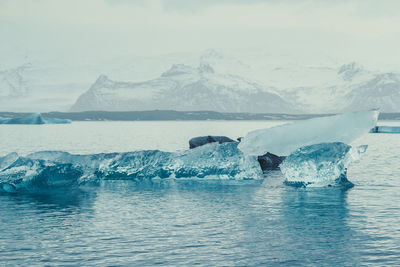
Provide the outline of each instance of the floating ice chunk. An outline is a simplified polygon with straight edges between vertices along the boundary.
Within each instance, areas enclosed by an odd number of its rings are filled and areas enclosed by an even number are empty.
[[[242,151],[246,154],[251,155],[262,155],[268,152],[278,155],[287,155],[301,147],[314,144],[328,142],[342,142],[348,144],[363,135],[369,132],[371,128],[375,127],[379,113],[377,110],[369,110],[342,114],[333,116],[315,118],[307,120],[290,123],[270,128],[256,130],[249,133],[242,139],[238,147]]]
[[[34,114],[30,114],[22,117],[12,118],[0,118],[0,124],[44,124],[46,123],[41,114],[35,113]]]
[[[181,152],[165,152],[157,150],[149,150],[121,153],[112,153],[88,155],[74,155],[64,152],[51,151],[39,152],[28,155],[27,158],[38,160],[45,160],[65,164],[70,163],[81,168],[89,177],[96,171],[96,177],[103,179],[118,179],[125,177],[124,179],[146,179],[154,177],[167,178],[167,177],[184,178],[196,177],[201,178],[236,179],[262,179],[262,172],[256,157],[246,156],[237,148],[237,142],[220,144],[213,143]]]
[[[67,119],[51,118],[44,118],[45,123],[48,124],[70,124],[71,122],[71,120]]]
[[[400,133],[400,126],[376,126],[369,131],[372,133]]]
[[[0,124],[67,124],[71,123],[71,121],[67,119],[50,118],[46,118],[42,117],[42,115],[38,113],[33,113],[35,114],[30,114],[22,117],[12,118],[6,118],[0,117]]]
[[[238,149],[236,142],[222,144],[214,143],[177,153],[154,150],[139,151],[123,153],[113,153],[86,155],[75,155],[59,151],[48,151],[38,152],[19,158],[0,172],[0,184],[13,184],[17,190],[31,190],[37,188],[62,188],[74,186],[78,186],[83,183],[97,182],[101,180],[130,180],[139,181],[154,178],[187,178],[243,180],[252,179],[263,179],[262,171],[256,157],[252,156],[246,156]]]
[[[285,175],[286,179],[285,183],[287,184],[299,186],[331,186],[338,185],[353,186],[347,179],[346,173],[348,165],[351,163],[359,160],[361,155],[366,152],[367,146],[365,145],[354,148],[341,142],[336,142],[334,143],[324,143],[307,146],[298,149],[287,157],[280,166],[281,171]]]

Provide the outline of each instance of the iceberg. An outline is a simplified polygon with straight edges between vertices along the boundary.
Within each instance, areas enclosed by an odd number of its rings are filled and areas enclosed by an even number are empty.
[[[68,119],[51,118],[44,118],[45,124],[70,124],[72,121]]]
[[[315,118],[307,120],[290,123],[270,128],[256,130],[248,133],[241,141],[238,147],[241,151],[247,155],[262,155],[268,152],[281,156],[288,155],[292,152],[301,147],[319,143],[334,142],[342,142],[348,144],[363,135],[369,132],[371,128],[375,127],[378,119],[379,110],[369,110],[349,113],[332,116]]]
[[[67,124],[71,123],[71,120],[66,119],[50,118],[46,118],[42,117],[42,115],[38,113],[33,113],[35,114],[30,114],[22,117],[12,118],[8,118],[0,117],[0,124]]]
[[[370,130],[370,133],[400,133],[400,126],[376,126]]]
[[[0,117],[0,124],[44,124],[46,123],[41,114],[30,114],[22,117],[12,118],[6,118]]]
[[[366,152],[367,146],[352,147],[346,144],[339,142],[332,143],[323,143],[302,147],[298,149],[287,157],[280,166],[280,168],[286,179],[285,183],[290,185],[301,186],[311,186],[315,187],[328,186],[341,186],[350,187],[354,185],[351,182],[347,180],[347,169],[350,164],[359,160],[362,154]]]
[[[149,150],[121,153],[107,153],[87,155],[76,155],[60,151],[45,151],[33,153],[26,156],[15,158],[15,154],[8,155],[0,159],[1,168],[0,172],[0,189],[6,192],[13,191],[60,188],[73,187],[88,183],[96,183],[102,180],[127,180],[140,181],[153,178],[202,179],[224,179],[237,180],[264,179],[263,174],[256,157],[244,155],[237,147],[236,141],[222,144],[213,143],[181,152],[165,152],[157,150]]]

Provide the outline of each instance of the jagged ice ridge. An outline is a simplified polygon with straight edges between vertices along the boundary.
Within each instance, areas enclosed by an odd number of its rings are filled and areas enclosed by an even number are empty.
[[[167,178],[228,179],[240,180],[253,179],[262,179],[263,175],[256,157],[246,156],[237,149],[237,143],[212,143],[197,148],[179,152],[165,152],[157,150],[150,150],[121,153],[113,153],[86,155],[75,155],[59,151],[46,151],[33,153],[21,158],[15,152],[0,158],[0,189],[7,192],[14,191],[29,191],[46,188],[67,188],[87,183],[96,183],[102,180],[129,180],[138,181],[155,178]]]

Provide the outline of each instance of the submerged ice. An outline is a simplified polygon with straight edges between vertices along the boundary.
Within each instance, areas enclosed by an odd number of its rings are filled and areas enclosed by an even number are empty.
[[[376,125],[379,113],[377,110],[369,110],[342,114],[333,116],[315,118],[307,120],[290,123],[270,128],[256,130],[249,133],[243,138],[238,146],[240,150],[249,155],[262,155],[268,152],[282,156],[288,155],[292,152],[301,147],[326,142],[340,142],[348,144],[363,135],[369,132]]]
[[[280,167],[282,172],[285,176],[287,184],[298,186],[333,186],[337,185],[348,186],[353,186],[347,179],[347,167],[353,162],[359,160],[361,155],[366,152],[367,146],[352,147],[346,144],[339,142],[335,142],[333,143],[323,143],[302,147],[290,154],[283,162]]]
[[[113,153],[86,155],[76,155],[59,151],[49,151],[37,152],[20,158],[14,154],[10,154],[0,159],[0,189],[7,192],[14,190],[34,190],[38,188],[55,188],[77,186],[87,183],[98,182],[102,180],[132,180],[137,181],[154,178],[191,178],[214,179],[233,179],[237,180],[250,179],[262,179],[263,175],[256,157],[246,156],[237,148],[237,143],[226,143],[222,144],[212,143],[193,149],[180,152],[164,152],[157,150],[150,150],[120,153]]]

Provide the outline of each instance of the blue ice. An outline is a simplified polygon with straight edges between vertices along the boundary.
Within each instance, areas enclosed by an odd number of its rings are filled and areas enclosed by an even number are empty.
[[[347,180],[347,169],[351,163],[358,161],[367,149],[366,145],[355,147],[339,142],[335,142],[331,143],[323,143],[302,147],[290,154],[283,162],[280,166],[282,172],[285,176],[286,180],[286,184],[298,186],[310,186],[314,187],[335,186],[352,186],[352,183]]]
[[[17,157],[14,153],[0,158],[0,182],[4,191],[15,189],[20,190],[32,190],[39,188],[59,188],[77,186],[87,183],[94,183],[104,180],[129,180],[138,181],[156,178],[162,179],[169,178],[186,179],[184,178],[245,180],[252,179],[263,179],[263,174],[256,157],[244,155],[237,147],[237,143],[212,143],[197,148],[179,152],[165,152],[157,150],[149,150],[121,153],[107,153],[87,155],[76,155],[59,151],[48,151],[38,152],[22,157]]]

